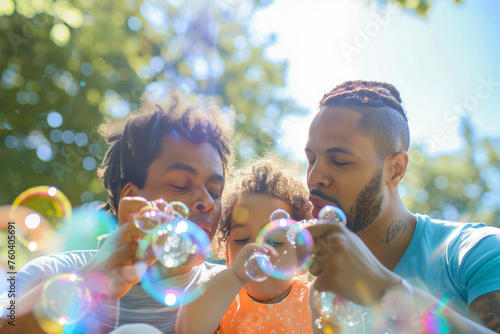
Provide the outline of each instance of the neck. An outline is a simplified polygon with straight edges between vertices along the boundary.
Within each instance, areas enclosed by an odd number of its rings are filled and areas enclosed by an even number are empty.
[[[284,292],[277,296],[271,299],[267,300],[260,300],[253,297],[247,292],[247,295],[255,302],[261,303],[264,304],[272,304],[280,302],[287,297],[290,292],[292,288],[292,283]]]
[[[399,196],[396,202],[389,203],[381,212],[377,218],[366,230],[359,233],[359,236],[381,263],[389,269],[393,270],[399,262],[407,248],[413,235],[416,225],[417,218],[404,206]]]

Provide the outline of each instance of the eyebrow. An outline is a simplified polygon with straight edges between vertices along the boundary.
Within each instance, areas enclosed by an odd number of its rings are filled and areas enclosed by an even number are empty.
[[[355,155],[352,151],[346,148],[337,147],[333,147],[326,150],[325,151],[326,154],[337,153],[341,153],[349,155]],[[306,154],[307,153],[314,153],[314,151],[307,147],[305,149]]]
[[[246,226],[248,224],[242,223],[238,223],[231,227],[231,230],[234,230],[236,228],[242,228]]]
[[[165,169],[165,172],[175,171],[180,170],[185,171],[193,175],[197,176],[199,173],[192,167],[186,164],[182,163],[176,163],[171,165]],[[222,174],[215,173],[210,176],[210,179],[217,181],[222,181],[220,182],[225,183],[225,180]]]

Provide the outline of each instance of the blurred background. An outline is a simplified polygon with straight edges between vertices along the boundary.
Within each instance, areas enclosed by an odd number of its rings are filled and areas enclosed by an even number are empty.
[[[144,92],[161,98],[173,84],[184,93],[212,97],[226,110],[233,106],[237,109],[237,131],[241,136],[237,144],[238,164],[248,157],[274,149],[282,155],[306,163],[303,151],[310,121],[323,94],[345,80],[360,79],[391,82],[399,89],[407,109],[412,137],[409,168],[401,189],[405,204],[414,212],[429,213],[432,217],[460,221],[481,221],[500,227],[500,65],[500,21],[496,20],[500,7],[498,1],[408,0],[388,1],[332,0],[254,0],[1,0],[0,10],[0,205],[9,205],[25,190],[41,185],[57,187],[74,208],[96,208],[107,196],[95,172],[107,147],[96,130],[106,117],[123,117],[138,106],[140,95]],[[76,242],[81,233],[72,231],[77,237],[67,242],[66,248],[85,248]],[[97,226],[108,219],[100,217],[91,221]],[[27,257],[33,257],[43,250],[35,247]],[[50,219],[46,222],[55,229],[60,227]],[[80,225],[90,223],[81,217]]]

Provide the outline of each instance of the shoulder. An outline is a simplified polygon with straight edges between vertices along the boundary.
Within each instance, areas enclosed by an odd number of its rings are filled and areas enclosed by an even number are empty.
[[[84,266],[96,251],[94,250],[87,250],[85,251],[72,251],[42,256],[34,259],[29,262],[20,269],[16,276],[16,279],[20,293],[21,294],[28,289],[50,278],[59,274],[77,271]]]
[[[214,276],[220,272],[227,268],[225,265],[218,264],[207,262],[206,261],[200,265],[195,267],[197,271],[204,273],[205,275],[209,275]]]
[[[425,232],[424,233],[430,236],[434,239],[442,238],[446,238],[448,244],[458,243],[459,245],[466,244],[474,244],[487,238],[490,237],[492,241],[500,241],[500,228],[488,225],[484,223],[466,222],[456,222],[430,218],[429,216],[417,214],[418,219],[418,223]]]
[[[85,250],[83,251],[71,251],[42,256],[34,259],[21,268],[20,272],[29,272],[30,270],[41,269],[46,269],[51,268],[55,271],[68,269],[69,270],[73,270],[78,269],[86,263],[96,252],[96,250]]]

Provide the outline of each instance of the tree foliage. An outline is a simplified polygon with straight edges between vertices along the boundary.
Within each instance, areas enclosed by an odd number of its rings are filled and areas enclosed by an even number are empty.
[[[97,2],[93,0],[41,0],[36,2],[19,0],[14,3],[9,0],[0,17],[0,80],[1,118],[0,153],[2,157],[0,188],[0,203],[10,203],[21,191],[39,184],[56,185],[67,195],[73,205],[106,198],[95,170],[107,147],[96,130],[106,116],[121,117],[137,107],[140,95],[145,91],[156,97],[164,95],[173,84],[186,94],[194,93],[206,97],[214,97],[223,108],[237,107],[237,132],[242,136],[238,148],[240,160],[273,147],[273,139],[277,134],[279,121],[285,114],[302,112],[283,93],[283,74],[286,70],[286,62],[271,62],[264,59],[263,52],[273,42],[272,37],[249,33],[249,21],[256,9],[267,5],[267,1],[207,1],[105,0]]]
[[[478,138],[474,131],[472,123],[467,119],[462,119],[462,133],[465,143],[463,151],[435,156],[426,156],[424,148],[416,146],[410,149],[410,164],[402,186],[402,194],[405,204],[414,212],[426,213],[435,218],[457,221],[467,221],[484,222],[490,225],[500,226],[500,163],[500,138]]]
[[[185,92],[213,98],[226,109],[233,105],[237,108],[237,131],[241,137],[237,149],[240,160],[273,148],[273,140],[278,134],[280,121],[284,115],[303,112],[284,93],[283,74],[286,70],[287,62],[271,62],[263,56],[266,49],[273,42],[272,38],[249,31],[249,22],[255,10],[267,5],[269,1],[233,0],[202,1],[160,0],[37,0],[6,0],[0,9],[0,141],[0,204],[9,204],[23,190],[42,184],[57,186],[67,195],[74,206],[107,198],[95,170],[107,147],[98,134],[97,128],[107,116],[122,117],[137,107],[140,95],[145,91],[160,97],[173,84]],[[430,214],[434,217],[456,220],[474,220],[499,225],[500,167],[498,143],[491,139],[476,139],[471,123],[464,122],[464,136],[467,148],[459,154],[447,154],[428,157],[422,147],[412,147],[409,169],[402,188],[403,197],[410,210]],[[396,0],[405,7],[425,16],[431,6],[428,0]]]
[[[412,11],[421,16],[426,17],[431,9],[432,9],[432,5],[434,1],[430,0],[382,0],[385,2],[390,2],[399,4],[401,7],[409,10]],[[462,0],[450,0],[458,4],[462,3]]]

